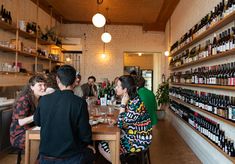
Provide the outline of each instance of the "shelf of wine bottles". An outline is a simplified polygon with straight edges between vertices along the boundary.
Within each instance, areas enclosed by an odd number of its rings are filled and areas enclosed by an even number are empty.
[[[173,56],[169,64],[170,67],[177,67],[175,68],[182,66],[186,64],[193,63],[197,61],[202,61],[215,58],[210,56],[216,56],[216,58],[222,57],[225,55],[232,55],[234,51],[235,45],[235,28],[234,26],[230,28],[229,28],[218,34],[214,33],[214,36],[212,40],[212,38],[208,38],[205,42],[200,43],[197,45],[187,49],[181,53],[180,53],[175,56]]]
[[[234,126],[235,126],[235,97],[215,94],[212,93],[200,92],[196,90],[186,89],[178,87],[172,87],[169,89],[169,93],[171,97],[180,99],[182,101],[186,104],[190,104],[189,107],[193,106],[194,107],[205,113],[205,111],[211,113],[213,117],[214,116],[217,116],[224,121]]]
[[[229,0],[225,1],[223,0],[216,6],[215,6],[213,10],[204,17],[196,24],[186,33],[177,41],[170,47],[171,56],[174,56],[178,54],[188,48],[195,43],[199,41],[203,38],[211,34],[220,28],[224,26],[233,20],[235,16],[235,3],[233,0]]]
[[[205,139],[214,147],[221,152],[233,162],[235,162],[235,152],[234,141],[228,138],[225,133],[220,127],[220,124],[205,117],[185,106],[176,102],[171,100],[170,103],[170,109],[182,119],[188,125],[193,129],[200,135]]]
[[[180,59],[175,58],[170,61],[171,62],[170,65],[170,70],[176,70],[188,67],[189,66],[191,66],[196,65],[196,64],[205,62],[210,61],[221,58],[228,56],[230,56],[235,55],[235,48],[234,48],[232,49],[231,49],[227,51],[219,53],[214,54],[216,55],[211,55],[201,58],[196,57],[197,60],[192,60],[189,62],[183,62],[185,61]],[[176,64],[176,60],[180,60],[177,63],[177,67]]]
[[[187,70],[184,72],[172,72],[170,76],[170,78],[171,82],[176,83],[198,84],[216,85],[223,86],[235,86],[235,62],[231,62],[233,63],[227,63],[216,65],[199,67],[194,69]]]

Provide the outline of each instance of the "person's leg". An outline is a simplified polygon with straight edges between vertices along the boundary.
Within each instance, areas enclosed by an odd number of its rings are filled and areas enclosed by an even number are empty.
[[[98,148],[100,153],[110,162],[111,162],[111,158],[109,146],[107,142],[103,141],[99,143]]]

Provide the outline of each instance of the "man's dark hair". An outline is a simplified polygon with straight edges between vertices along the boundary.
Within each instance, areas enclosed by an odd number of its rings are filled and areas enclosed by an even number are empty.
[[[95,80],[93,81],[96,82],[96,78],[94,76],[90,76],[89,75],[88,80],[91,79]]]
[[[138,73],[134,70],[130,72],[131,77],[132,76],[136,76],[137,74]]]
[[[135,78],[136,82],[138,88],[141,88],[145,86],[145,79],[141,76],[137,76],[135,77],[136,79]]]
[[[67,87],[73,84],[76,78],[76,71],[72,66],[68,65],[64,65],[60,67],[57,71],[57,76],[62,84]]]

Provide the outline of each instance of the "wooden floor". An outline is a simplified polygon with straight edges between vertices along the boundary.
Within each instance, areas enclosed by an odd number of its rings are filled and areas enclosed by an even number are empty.
[[[154,130],[154,135],[152,144],[150,148],[151,163],[154,164],[198,164],[202,163],[199,160],[187,145],[174,128],[167,120],[162,120],[160,121],[159,121],[157,126]],[[0,164],[15,164],[16,162],[16,154],[9,154],[0,159]],[[101,164],[108,163],[101,160],[98,160],[103,162],[97,162],[99,163],[103,163]],[[24,160],[21,162],[24,163]]]

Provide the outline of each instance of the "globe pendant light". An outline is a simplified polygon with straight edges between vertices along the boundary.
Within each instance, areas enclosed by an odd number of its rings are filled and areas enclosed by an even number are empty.
[[[102,14],[99,13],[95,14],[92,18],[92,22],[95,27],[100,28],[104,26],[106,22],[106,20],[104,16]]]
[[[111,41],[112,37],[110,34],[111,33],[105,32],[104,32],[101,37],[101,40],[105,43],[109,43]]]

